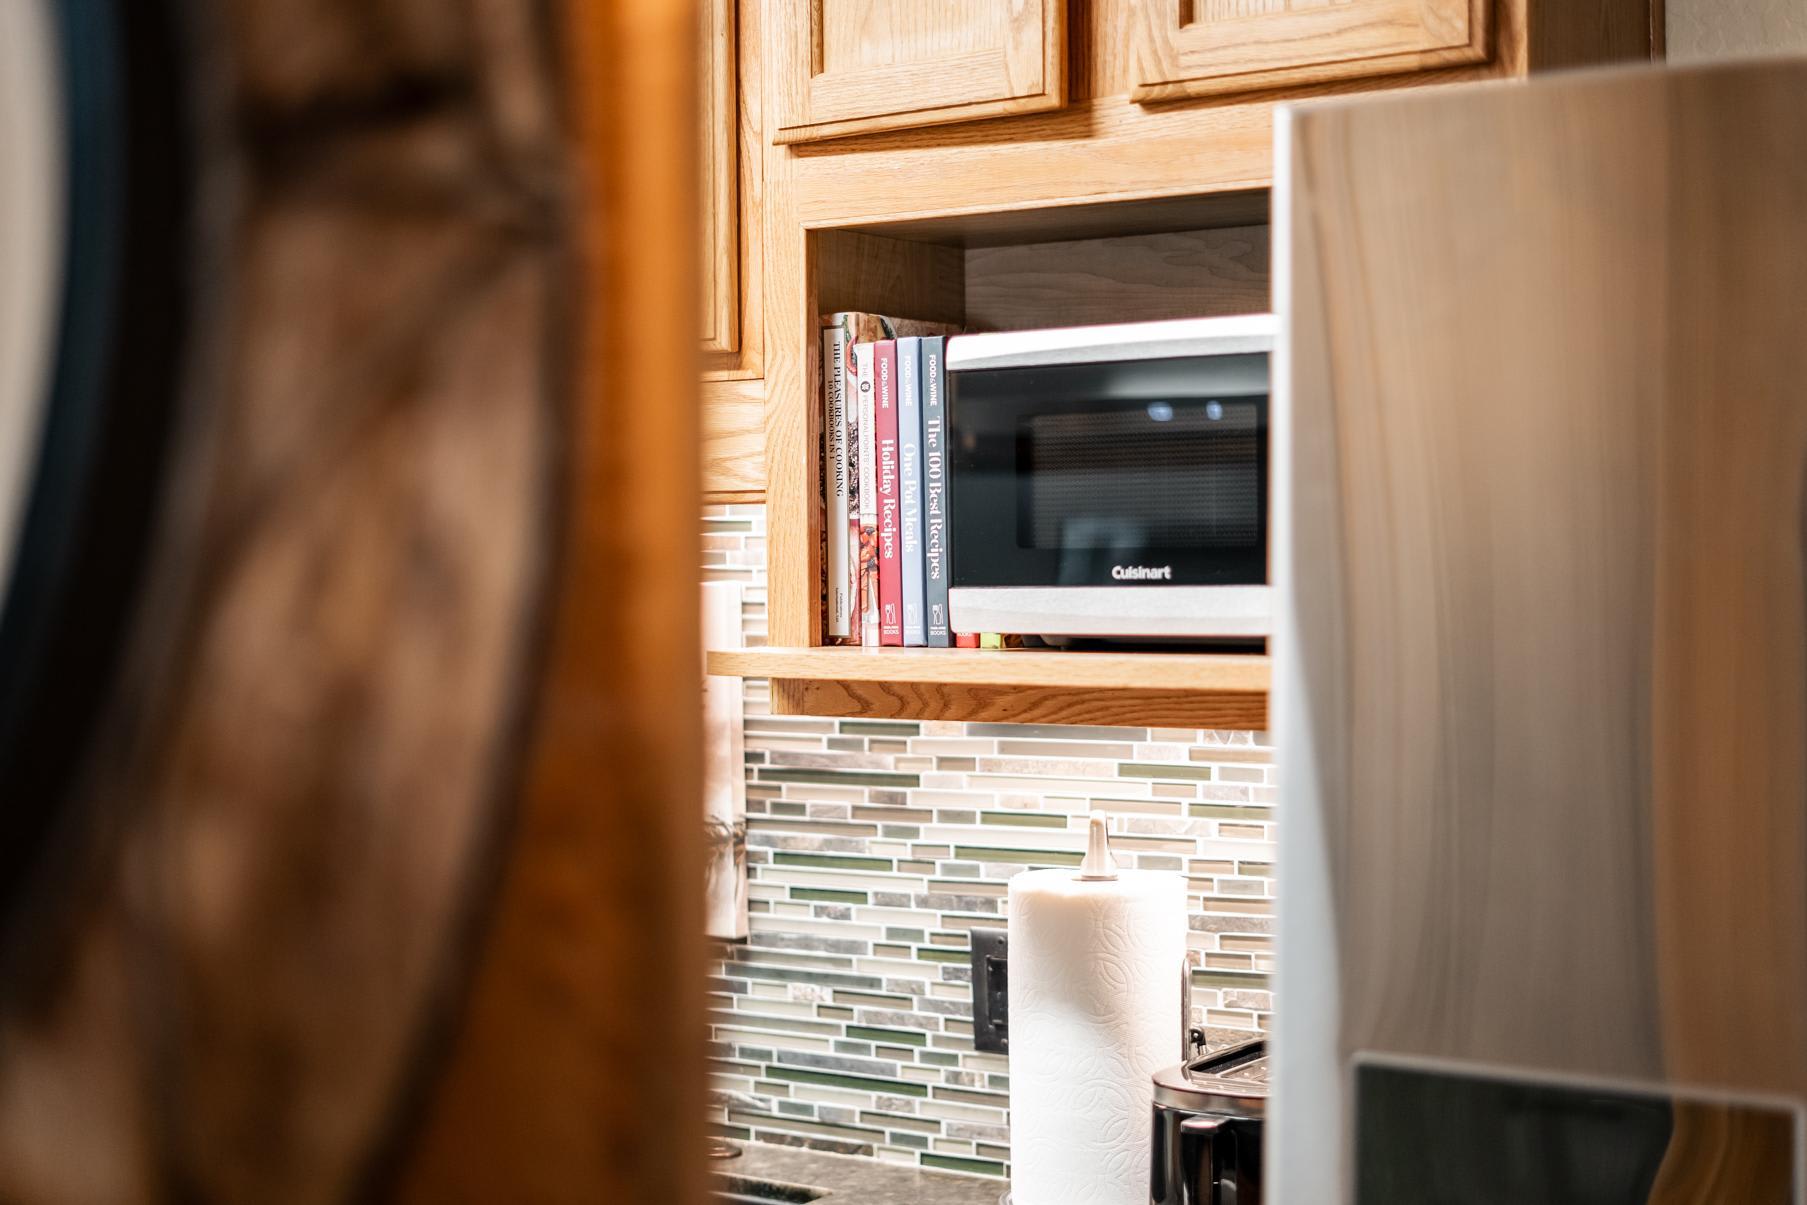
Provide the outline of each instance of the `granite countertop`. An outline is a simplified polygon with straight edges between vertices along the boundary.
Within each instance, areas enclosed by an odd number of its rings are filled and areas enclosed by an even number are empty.
[[[1009,1186],[1003,1180],[928,1170],[872,1159],[829,1154],[766,1143],[736,1143],[744,1154],[715,1163],[714,1171],[736,1189],[733,1179],[824,1190],[820,1205],[996,1205]]]

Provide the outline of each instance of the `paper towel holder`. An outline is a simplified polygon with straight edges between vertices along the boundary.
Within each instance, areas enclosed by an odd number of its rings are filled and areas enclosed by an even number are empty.
[[[1082,881],[1112,881],[1119,877],[1118,866],[1109,845],[1108,820],[1102,816],[1092,816],[1089,822],[1087,851],[1082,861],[1077,878]]]
[[[1190,958],[1183,955],[1180,966],[1180,1060],[1183,1065],[1205,1051],[1208,1041],[1204,1029],[1191,1025],[1192,987]]]

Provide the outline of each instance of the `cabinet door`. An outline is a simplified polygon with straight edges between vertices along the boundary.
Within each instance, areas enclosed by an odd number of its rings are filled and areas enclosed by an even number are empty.
[[[1345,78],[1392,74],[1485,61],[1489,56],[1492,0],[1151,0],[1142,7],[1137,35],[1138,81],[1133,98],[1145,102],[1286,87]]]
[[[701,337],[705,352],[734,353],[740,348],[739,297],[739,129],[734,0],[703,0],[701,64],[700,210],[703,222],[703,271]]]
[[[808,0],[799,4],[775,0],[768,26],[774,55],[775,143],[801,142],[875,131],[927,126],[1059,107],[1065,98],[1065,0]]]

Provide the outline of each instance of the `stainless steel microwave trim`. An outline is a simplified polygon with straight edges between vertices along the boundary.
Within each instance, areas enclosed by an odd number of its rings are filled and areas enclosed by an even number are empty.
[[[946,368],[949,373],[965,370],[1007,368],[1272,352],[1278,331],[1278,321],[1272,313],[1247,315],[951,336],[946,345]]]
[[[950,590],[950,620],[953,631],[964,633],[1031,633],[1042,636],[1235,639],[1268,637],[1272,627],[1271,587],[1263,585],[1188,586],[1111,586],[957,587]]]

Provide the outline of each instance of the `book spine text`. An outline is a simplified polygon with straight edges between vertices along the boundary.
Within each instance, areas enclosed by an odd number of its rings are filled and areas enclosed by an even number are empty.
[[[852,637],[852,604],[848,594],[851,577],[848,544],[850,488],[848,455],[844,364],[846,345],[844,328],[837,322],[823,330],[822,378],[825,400],[823,420],[827,454],[824,485],[825,505],[825,550],[827,609],[825,633],[829,643],[845,643]]]
[[[897,364],[899,452],[903,643],[912,648],[926,645],[923,515],[922,412],[921,337],[897,339]]]
[[[926,620],[926,644],[932,647],[950,647],[948,612],[949,565],[948,546],[948,495],[946,475],[944,337],[934,336],[922,340],[923,445],[922,450],[923,499],[923,554]]]
[[[900,516],[901,495],[898,456],[899,427],[896,382],[896,342],[888,339],[877,343],[875,357],[875,406],[877,415],[879,575],[880,641],[882,645],[902,646]]]
[[[860,342],[853,345],[850,359],[849,383],[858,413],[857,484],[859,495],[859,537],[857,567],[857,614],[861,643],[870,646],[879,645],[878,516],[876,405],[874,385],[875,342]]]

